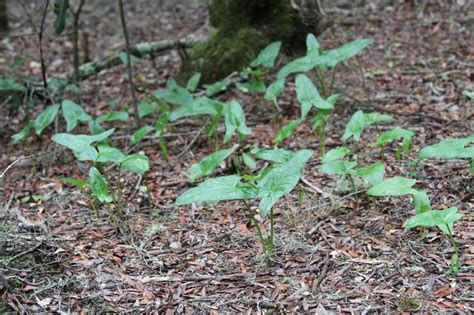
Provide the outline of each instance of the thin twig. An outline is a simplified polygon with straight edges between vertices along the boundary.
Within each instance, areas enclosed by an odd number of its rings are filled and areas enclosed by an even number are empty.
[[[85,2],[85,0],[81,0],[76,11],[73,11],[73,47],[74,69],[74,79],[76,83],[79,82],[79,49],[78,45],[79,37],[79,20],[82,9]]]
[[[43,152],[39,153],[31,155],[21,157],[17,159],[9,165],[7,167],[0,175],[0,179],[4,179],[3,178],[9,170],[10,169],[16,164],[25,159],[42,155],[46,154],[46,152]]]
[[[324,196],[325,197],[331,197],[331,194],[327,193],[310,183],[306,178],[302,176],[301,178],[300,178],[302,182],[306,185],[312,190]]]
[[[135,89],[133,81],[133,77],[131,59],[131,55],[129,37],[125,17],[123,1],[122,0],[118,0],[118,3],[123,33],[125,41],[126,49],[126,60],[128,73],[129,89],[131,95],[134,111],[135,123],[138,128],[140,121],[138,111],[138,107],[135,94]]]
[[[43,244],[42,241],[35,246],[29,249],[14,256],[10,258],[9,259],[9,263],[21,257],[33,252]]]
[[[319,289],[319,287],[325,278],[328,271],[328,269],[330,261],[330,254],[329,250],[326,254],[325,260],[324,263],[323,268],[319,276],[313,283],[312,291],[315,292]]]
[[[50,0],[47,0],[45,6],[43,15],[40,27],[38,34],[39,43],[40,59],[42,74],[43,83],[45,90],[46,93],[48,89],[48,84],[46,76],[46,68],[44,59],[43,48],[43,40],[42,42],[43,37],[44,25],[45,23],[49,5]]]
[[[196,141],[202,133],[205,127],[201,127],[203,128],[200,128],[189,144],[177,155],[177,158],[179,158],[185,154],[191,147]]]

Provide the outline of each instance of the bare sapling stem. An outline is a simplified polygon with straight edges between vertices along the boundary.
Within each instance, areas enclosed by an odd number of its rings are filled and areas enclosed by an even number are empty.
[[[138,112],[138,106],[135,94],[135,87],[133,81],[133,74],[132,70],[131,57],[129,37],[128,31],[125,18],[124,8],[122,0],[118,0],[118,3],[122,28],[125,41],[126,49],[126,63],[128,75],[129,90],[131,95],[132,101],[132,105],[134,109],[135,124],[138,127],[140,123],[140,120]]]
[[[79,20],[82,9],[85,2],[85,0],[81,0],[76,10],[77,11],[73,11],[73,58],[74,76],[74,80],[77,84],[78,83],[80,79],[79,72],[80,61],[79,60]]]
[[[43,37],[44,27],[49,6],[49,0],[47,0],[45,5],[41,23],[40,28],[38,33],[39,45],[40,55],[40,59],[42,74],[42,78],[45,91],[45,93],[48,89],[48,84],[46,74],[46,68],[44,59],[43,48]]]

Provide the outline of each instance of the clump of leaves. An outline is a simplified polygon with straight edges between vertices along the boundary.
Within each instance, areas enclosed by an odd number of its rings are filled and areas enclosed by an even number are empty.
[[[316,38],[313,34],[309,34],[306,41],[307,45],[307,54],[303,57],[295,59],[283,67],[277,74],[277,80],[272,83],[268,88],[264,98],[277,104],[277,98],[283,90],[286,78],[288,76],[295,73],[300,73],[296,78],[297,98],[301,105],[301,118],[291,122],[286,126],[284,126],[277,137],[277,142],[281,142],[293,132],[297,125],[301,123],[313,106],[319,109],[313,119],[313,127],[316,131],[320,140],[321,153],[325,153],[325,132],[327,121],[338,98],[338,94],[334,94],[334,87],[336,75],[336,69],[338,64],[356,55],[363,49],[374,41],[367,39],[360,39],[331,50],[324,51]],[[313,70],[314,69],[319,80],[320,94],[310,79],[302,73]],[[328,84],[324,78],[324,73],[327,69],[331,69],[331,79]]]
[[[404,225],[408,229],[420,226],[423,227],[437,227],[446,235],[447,235],[454,250],[454,253],[451,258],[451,263],[450,272],[455,274],[459,272],[459,269],[461,265],[459,261],[459,251],[457,243],[453,233],[454,227],[454,223],[462,218],[462,215],[458,211],[457,207],[451,207],[444,210],[432,210],[426,211],[422,213],[417,214],[406,221]]]
[[[117,210],[117,215],[121,215],[122,211],[122,190],[120,186],[121,178],[121,170],[124,169],[143,176],[145,172],[149,170],[149,162],[147,156],[140,154],[125,155],[120,150],[105,143],[115,130],[111,129],[97,135],[75,135],[67,133],[63,133],[57,134],[52,137],[53,141],[72,150],[76,158],[80,161],[86,161],[90,163],[89,176],[88,182],[80,181],[67,180],[68,182],[77,186],[82,189],[89,188],[94,196],[102,203],[114,203]],[[110,176],[104,176],[105,166],[111,163],[118,167],[118,173],[116,177],[117,187],[114,193],[110,193],[111,188],[109,184]],[[91,204],[97,216],[99,215],[98,210],[92,202]]]
[[[474,135],[472,135],[464,138],[454,139],[448,139],[441,142],[437,144],[425,147],[419,152],[417,159],[419,161],[430,158],[453,159],[471,159],[471,172],[474,172],[474,146],[466,146],[474,141]]]
[[[381,155],[382,161],[384,158],[384,145],[385,145],[394,141],[397,139],[401,138],[403,139],[402,144],[402,150],[404,154],[408,154],[411,141],[412,137],[414,136],[414,132],[401,128],[397,127],[380,135],[377,139],[375,145],[380,146],[381,148]],[[397,160],[400,161],[401,157],[400,149],[397,147],[396,156]]]
[[[321,159],[322,165],[320,168],[320,172],[332,175],[346,175],[351,184],[353,193],[357,194],[354,176],[361,176],[365,181],[371,185],[377,184],[383,180],[385,169],[383,163],[374,163],[366,167],[355,168],[359,164],[355,161],[346,160],[342,159],[347,156],[351,151],[345,147],[338,147],[327,152]],[[357,205],[359,202],[358,197],[357,200]]]
[[[453,247],[454,253],[451,259],[451,266],[450,271],[454,273],[458,272],[460,266],[459,259],[459,250],[453,233],[454,223],[462,218],[455,206],[441,211],[437,210],[432,210],[429,198],[426,192],[417,190],[412,188],[415,184],[417,180],[401,177],[391,177],[375,185],[369,189],[367,193],[372,196],[398,196],[410,194],[413,195],[413,200],[416,211],[416,214],[407,220],[404,225],[406,228],[423,227],[438,227],[442,232],[448,236]]]
[[[255,225],[260,242],[265,256],[268,262],[270,262],[274,244],[274,228],[273,207],[279,198],[290,193],[298,182],[303,172],[304,166],[313,154],[311,150],[302,150],[294,153],[290,153],[288,159],[284,161],[282,155],[288,156],[288,151],[279,151],[273,152],[269,151],[254,151],[255,155],[269,159],[283,161],[270,169],[264,169],[256,176],[240,176],[234,175],[208,179],[198,186],[187,191],[180,195],[176,201],[176,205],[182,205],[194,203],[211,203],[226,200],[242,200],[244,204],[250,220]],[[259,213],[262,218],[269,215],[270,223],[270,231],[267,237],[265,237],[255,217],[255,213],[247,202],[248,199],[260,199],[259,208]],[[228,151],[223,153],[212,162],[214,164],[229,153]],[[250,179],[247,182],[241,182],[244,178]]]

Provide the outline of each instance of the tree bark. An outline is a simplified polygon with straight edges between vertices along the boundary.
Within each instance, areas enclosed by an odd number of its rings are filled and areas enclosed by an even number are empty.
[[[0,0],[0,38],[7,36],[9,28],[8,27],[8,23],[7,4],[7,0]]]
[[[196,46],[189,54],[189,59],[184,59],[178,79],[184,81],[196,72],[202,72],[202,83],[208,83],[221,79],[234,71],[238,71],[247,66],[257,55],[260,50],[273,41],[282,41],[284,45],[284,52],[290,52],[301,51],[305,49],[305,38],[308,33],[319,35],[331,24],[320,4],[320,0],[211,0],[209,11],[211,25],[215,27],[216,31],[207,42]]]

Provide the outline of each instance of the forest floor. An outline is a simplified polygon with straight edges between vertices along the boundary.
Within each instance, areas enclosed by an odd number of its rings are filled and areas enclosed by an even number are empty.
[[[21,110],[13,116],[4,111],[0,117],[0,174],[21,156],[36,155],[11,166],[0,181],[0,311],[35,312],[176,312],[240,313],[282,311],[327,313],[331,311],[360,313],[429,312],[474,313],[474,227],[472,220],[474,182],[467,161],[429,160],[416,169],[406,160],[414,159],[419,148],[447,138],[463,137],[473,132],[473,103],[461,93],[474,90],[474,49],[472,37],[472,9],[439,1],[429,2],[422,10],[400,0],[395,6],[379,6],[375,0],[357,10],[334,8],[328,11],[341,21],[319,37],[323,46],[334,47],[359,37],[375,39],[375,43],[358,58],[353,58],[340,67],[336,88],[342,95],[329,125],[328,148],[340,145],[346,122],[357,109],[391,114],[396,119],[384,127],[398,126],[415,131],[410,157],[399,163],[395,161],[393,147],[386,151],[386,176],[417,177],[417,186],[427,191],[436,210],[456,205],[464,217],[454,226],[463,264],[456,276],[447,273],[453,251],[446,237],[432,229],[422,238],[419,231],[403,229],[403,223],[414,211],[409,197],[371,199],[362,193],[357,204],[347,182],[318,172],[318,140],[309,124],[303,124],[289,140],[289,150],[312,148],[317,152],[305,168],[304,179],[299,188],[276,204],[276,245],[273,266],[266,266],[256,234],[239,202],[222,202],[214,205],[176,207],[173,203],[178,195],[191,187],[186,169],[211,152],[207,137],[198,134],[199,124],[190,120],[172,126],[165,134],[170,157],[163,161],[156,139],[149,139],[134,148],[150,157],[151,170],[142,178],[127,174],[124,186],[125,213],[118,230],[111,224],[104,207],[98,220],[80,191],[62,182],[63,176],[85,177],[82,165],[76,163],[71,153],[56,146],[47,138],[51,131],[14,146],[8,137],[22,128],[24,118]],[[196,2],[171,9],[151,8],[141,2],[129,17],[133,42],[208,35],[206,7]],[[104,71],[81,83],[80,104],[92,115],[98,115],[109,107],[108,101],[118,108],[130,102],[123,65]],[[248,125],[254,129],[249,142],[271,149],[275,133],[271,126],[271,106],[260,98],[232,89],[219,97],[223,102],[236,97],[245,109]],[[36,36],[18,36],[0,44],[7,47],[1,55],[0,72],[39,77]],[[154,63],[146,60],[136,66],[139,99],[166,85],[166,79],[176,74],[180,58],[174,50],[158,55]],[[88,10],[97,16],[83,22],[91,35],[91,56],[98,58],[119,49],[122,41],[115,14]],[[71,68],[71,44],[67,35],[59,38],[47,33],[46,59],[49,65],[48,76],[59,75]],[[280,125],[298,117],[299,110],[293,85],[289,84],[281,100]],[[367,136],[361,141],[366,162],[378,161],[379,151],[366,145],[371,141]],[[117,144],[131,133],[123,124],[113,124],[119,128]],[[28,33],[28,24],[17,22],[15,31]],[[9,65],[20,59],[25,61],[13,69]],[[321,196],[314,187],[322,190],[333,197]],[[38,113],[44,104],[37,104]]]

